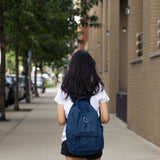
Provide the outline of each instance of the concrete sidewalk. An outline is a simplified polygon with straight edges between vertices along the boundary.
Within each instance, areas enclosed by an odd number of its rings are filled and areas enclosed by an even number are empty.
[[[23,111],[17,112],[12,111],[12,109],[8,109],[6,116],[9,119],[12,121],[0,122],[0,160],[64,160],[64,156],[60,155],[61,135],[63,128],[57,124],[56,113],[56,105],[54,101],[54,97],[56,93],[56,89],[48,89],[45,94],[41,94],[39,98],[34,98],[31,104],[26,104],[22,101],[19,106]],[[160,160],[160,149],[152,144],[144,140],[126,128],[126,124],[117,118],[114,113],[110,115],[111,119],[108,125],[104,125],[105,146],[103,154],[102,160]]]

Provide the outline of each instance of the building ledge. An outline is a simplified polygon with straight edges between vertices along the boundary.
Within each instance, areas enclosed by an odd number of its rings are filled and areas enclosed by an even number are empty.
[[[128,96],[127,95],[129,94],[125,91],[121,91],[117,92],[117,94],[124,95]]]
[[[143,57],[142,56],[131,60],[130,63],[131,64],[133,64],[138,63],[143,61]]]
[[[160,51],[155,51],[157,52],[154,52],[148,56],[152,59],[153,58],[160,57]]]

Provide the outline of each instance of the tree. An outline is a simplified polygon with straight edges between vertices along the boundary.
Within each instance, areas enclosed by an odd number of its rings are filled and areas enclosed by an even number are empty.
[[[0,72],[1,76],[0,87],[1,85],[0,94],[0,120],[6,120],[5,111],[5,42],[4,27],[4,17],[3,13],[4,14],[3,4],[0,0],[0,45],[1,49],[0,47],[1,51],[1,70]]]
[[[19,105],[18,101],[19,93],[18,88],[19,90],[19,62],[18,58],[19,54],[19,49],[17,45],[15,49],[15,54],[16,68],[16,86],[15,101],[14,110],[18,111],[19,109]]]
[[[22,0],[24,1],[14,0],[11,1],[7,0],[0,0],[0,32],[1,56],[2,60],[1,69],[1,86],[0,91],[1,95],[0,106],[1,119],[5,119],[5,109],[4,111],[5,103],[5,92],[4,88],[5,80],[5,45],[9,44],[10,47],[15,49],[16,57],[20,53],[25,61],[25,65],[26,85],[27,97],[26,101],[29,102],[30,98],[28,88],[28,66],[27,62],[28,54],[28,50],[32,50],[34,56],[35,58],[37,54],[37,62],[42,68],[45,63],[51,64],[52,62],[59,61],[69,53],[73,50],[73,44],[77,38],[78,33],[77,30],[78,25],[82,26],[99,27],[98,19],[95,14],[91,16],[87,15],[87,10],[89,10],[95,5],[97,5],[99,0],[87,0],[78,1],[74,4],[75,1],[71,0],[63,0],[59,1],[47,0]],[[75,21],[75,16],[81,16],[80,25]],[[17,63],[18,65],[18,58],[16,58]],[[74,5],[77,5],[76,9]],[[18,76],[18,70],[17,72],[17,78]],[[35,42],[37,43],[35,46]],[[18,79],[17,84],[18,86]]]

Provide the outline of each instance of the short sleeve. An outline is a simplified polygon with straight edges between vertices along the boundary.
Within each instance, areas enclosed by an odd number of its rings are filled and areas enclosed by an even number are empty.
[[[59,88],[54,100],[56,101],[54,102],[57,102],[59,104],[64,105],[65,101],[65,97],[66,97],[64,93],[61,89],[62,88]]]
[[[108,95],[107,94],[103,88],[103,91],[99,92],[98,96],[99,98],[99,102],[100,102],[104,103],[109,101],[110,99]]]
[[[104,103],[109,101],[110,99],[106,92],[105,91],[104,87],[100,84],[100,86],[99,84],[100,90],[97,95],[99,102],[100,102]]]

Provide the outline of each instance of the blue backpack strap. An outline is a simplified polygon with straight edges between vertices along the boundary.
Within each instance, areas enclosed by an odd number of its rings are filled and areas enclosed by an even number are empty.
[[[91,96],[85,97],[80,97],[76,99],[73,97],[74,96],[70,94],[70,97],[75,104],[75,101],[82,100],[86,100],[90,102],[90,100]]]

